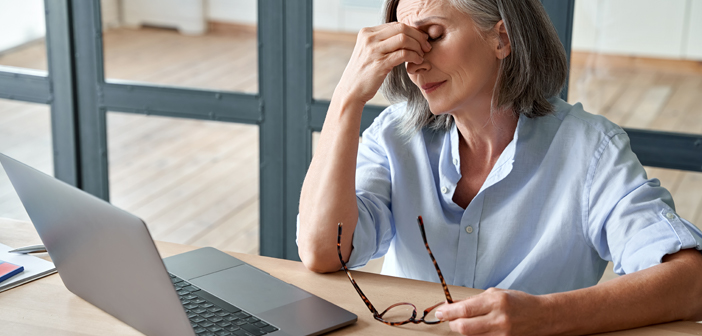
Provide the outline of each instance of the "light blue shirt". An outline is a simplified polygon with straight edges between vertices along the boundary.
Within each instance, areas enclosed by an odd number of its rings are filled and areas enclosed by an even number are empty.
[[[423,130],[408,140],[399,136],[395,126],[405,109],[405,104],[393,105],[386,109],[364,133],[357,160],[356,189],[359,218],[353,237],[353,248],[348,265],[354,267],[364,266],[370,259],[385,256],[382,274],[438,282],[438,276],[424,246],[416,219],[419,214],[423,217],[429,245],[448,284],[485,289],[491,287],[521,290],[535,295],[572,290],[595,285],[601,277],[608,261],[613,261],[615,273],[630,273],[659,264],[663,256],[688,248],[702,249],[702,231],[675,213],[673,201],[668,191],[661,187],[657,179],[647,179],[645,171],[630,148],[628,136],[621,128],[602,117],[586,113],[580,104],[572,106],[559,99],[552,99],[556,110],[554,114],[536,118],[520,117],[513,139],[503,152],[478,193],[465,210],[451,200],[460,177],[459,135],[455,125],[448,131]]]

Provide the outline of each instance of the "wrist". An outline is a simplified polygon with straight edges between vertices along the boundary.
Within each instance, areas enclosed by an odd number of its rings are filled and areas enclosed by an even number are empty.
[[[542,302],[542,308],[546,317],[543,321],[545,330],[544,335],[568,335],[577,334],[579,319],[577,312],[577,303],[568,302],[570,296],[566,293],[557,293],[542,295],[539,296]],[[569,314],[575,312],[575,315]]]
[[[332,97],[331,102],[339,108],[346,110],[355,110],[360,109],[362,110],[366,103],[366,101],[345,86],[340,85],[335,88]]]
[[[568,317],[563,315],[567,310],[567,305],[563,303],[562,297],[559,297],[558,293],[553,294],[539,295],[538,296],[540,303],[540,309],[543,313],[541,321],[543,328],[541,335],[559,335],[568,333],[572,329],[568,324],[573,321]]]
[[[362,101],[351,95],[335,91],[330,104],[325,120],[325,125],[328,121],[336,123],[337,127],[353,129],[355,133],[359,131],[361,118],[365,102]],[[343,124],[346,127],[342,127]]]

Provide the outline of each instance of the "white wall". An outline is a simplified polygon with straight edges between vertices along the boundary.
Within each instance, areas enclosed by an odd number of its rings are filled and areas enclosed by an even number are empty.
[[[45,34],[45,26],[44,5],[42,0],[0,0],[0,52],[43,37]]]
[[[103,26],[103,30],[106,30],[110,28],[119,27],[121,24],[121,5],[120,0],[101,0],[101,13]]]
[[[381,21],[381,11],[383,0],[313,0],[313,25],[315,29],[330,31],[356,32],[363,27],[378,25]],[[247,24],[257,24],[257,0],[207,0],[207,19],[213,21]]]
[[[576,0],[575,7],[572,50],[645,57],[678,59],[685,58],[702,59],[698,54],[687,52],[702,44],[698,41],[702,36],[702,29],[693,27],[694,24],[702,25],[702,10],[690,12],[691,6],[702,7],[702,0]]]
[[[245,24],[256,24],[257,20],[257,0],[208,0],[206,16],[208,20],[215,21],[236,23]]]
[[[701,60],[702,60],[702,0],[692,0],[690,5],[689,18],[689,28],[687,32],[688,38],[686,43],[687,45],[683,55],[687,58]]]
[[[576,0],[575,6],[572,50],[635,56],[678,59],[684,58],[702,60],[702,0]],[[313,23],[314,29],[345,32],[357,32],[360,28],[381,24],[383,0],[313,0]],[[209,0],[208,20],[249,24],[256,24],[256,0]]]

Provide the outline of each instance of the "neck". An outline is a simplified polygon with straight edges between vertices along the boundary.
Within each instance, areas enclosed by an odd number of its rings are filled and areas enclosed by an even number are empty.
[[[512,140],[517,124],[518,118],[515,118],[510,110],[499,111],[476,114],[472,114],[466,113],[453,115],[459,132],[459,147],[462,154],[467,154],[471,157],[487,160],[487,162],[494,163],[506,147]]]

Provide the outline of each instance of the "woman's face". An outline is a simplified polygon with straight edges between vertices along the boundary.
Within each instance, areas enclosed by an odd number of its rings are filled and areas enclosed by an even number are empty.
[[[445,0],[402,0],[398,3],[397,14],[398,21],[418,29],[428,35],[432,48],[430,52],[425,53],[423,64],[405,63],[410,79],[420,88],[429,105],[433,114],[450,113],[454,115],[459,114],[463,111],[476,111],[489,107],[499,67],[500,58],[505,48],[498,49],[499,41],[497,37],[484,39],[479,33],[470,17],[452,6]]]

